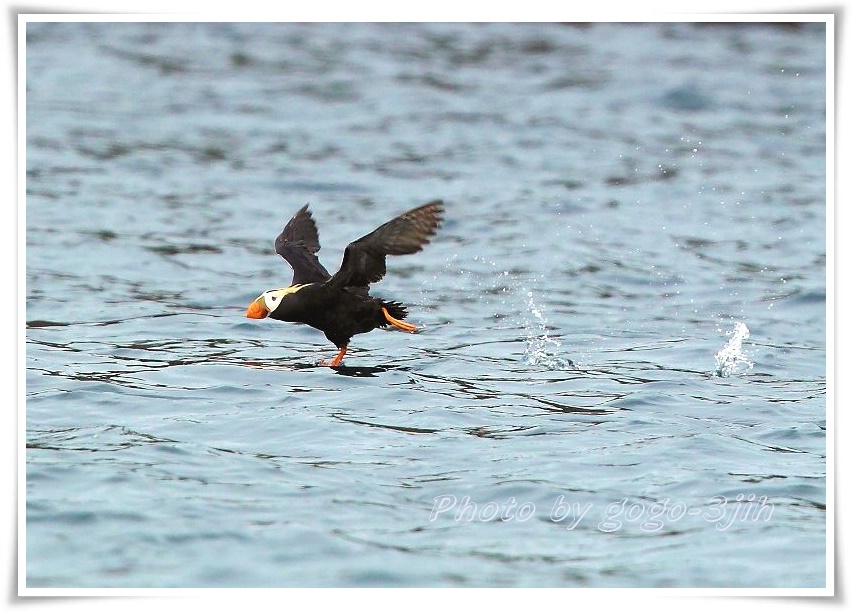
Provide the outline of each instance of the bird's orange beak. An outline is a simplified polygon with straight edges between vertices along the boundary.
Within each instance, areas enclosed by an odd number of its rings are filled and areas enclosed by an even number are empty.
[[[246,311],[246,317],[254,319],[261,319],[266,317],[269,313],[269,310],[265,307],[262,296],[259,297],[249,305]]]

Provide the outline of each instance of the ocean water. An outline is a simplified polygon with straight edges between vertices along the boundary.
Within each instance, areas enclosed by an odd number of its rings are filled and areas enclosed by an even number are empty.
[[[376,586],[740,587],[826,587],[826,71],[824,25],[538,24],[29,23],[26,33],[26,534],[22,543],[28,588]],[[447,201],[446,222],[432,244],[415,256],[388,258],[388,274],[371,292],[406,303],[419,334],[379,331],[355,337],[342,368],[318,366],[337,350],[309,327],[244,318],[245,306],[263,290],[290,284],[290,269],[274,252],[273,239],[293,213],[308,201],[319,225],[323,263],[334,272],[346,244],[409,207],[437,198]]]

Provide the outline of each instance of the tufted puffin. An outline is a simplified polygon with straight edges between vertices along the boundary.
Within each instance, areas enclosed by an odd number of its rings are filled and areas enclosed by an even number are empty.
[[[341,364],[352,336],[389,325],[411,333],[417,331],[415,326],[402,320],[407,316],[407,308],[400,303],[370,296],[369,283],[378,282],[386,273],[386,255],[403,255],[418,252],[428,243],[442,222],[444,209],[442,200],[436,200],[400,215],[346,246],[340,269],[332,277],[315,255],[320,249],[318,229],[306,204],[289,221],[275,241],[275,251],[286,260],[293,270],[292,284],[287,287],[265,291],[247,307],[246,317],[256,319],[268,317],[283,321],[307,324],[323,332],[339,351],[333,359],[321,364],[335,367]]]

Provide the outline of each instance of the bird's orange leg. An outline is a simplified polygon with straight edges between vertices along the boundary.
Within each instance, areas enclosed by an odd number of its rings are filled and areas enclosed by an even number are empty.
[[[388,312],[386,308],[382,307],[382,311],[386,320],[393,326],[405,331],[413,333],[417,331],[417,327],[409,323],[395,319]]]
[[[336,367],[340,365],[347,351],[347,346],[345,346],[340,349],[338,353],[331,361],[325,361],[321,364],[330,367]]]

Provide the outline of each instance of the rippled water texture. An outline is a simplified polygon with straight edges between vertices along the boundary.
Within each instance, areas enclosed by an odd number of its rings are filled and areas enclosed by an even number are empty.
[[[824,587],[826,540],[825,30],[821,23],[790,27],[715,25],[372,25],[31,23],[27,28],[26,381],[26,578],[28,587],[317,586],[559,586]],[[389,259],[389,274],[372,292],[407,303],[420,334],[380,331],[354,338],[343,368],[319,367],[336,349],[312,328],[244,318],[245,306],[263,290],[288,285],[291,271],[272,249],[285,220],[308,201],[320,226],[323,264],[335,271],[345,245],[401,211],[435,198],[447,201],[447,219],[435,242],[416,255]],[[729,346],[739,323],[745,326],[731,369],[720,368],[715,356]]]

